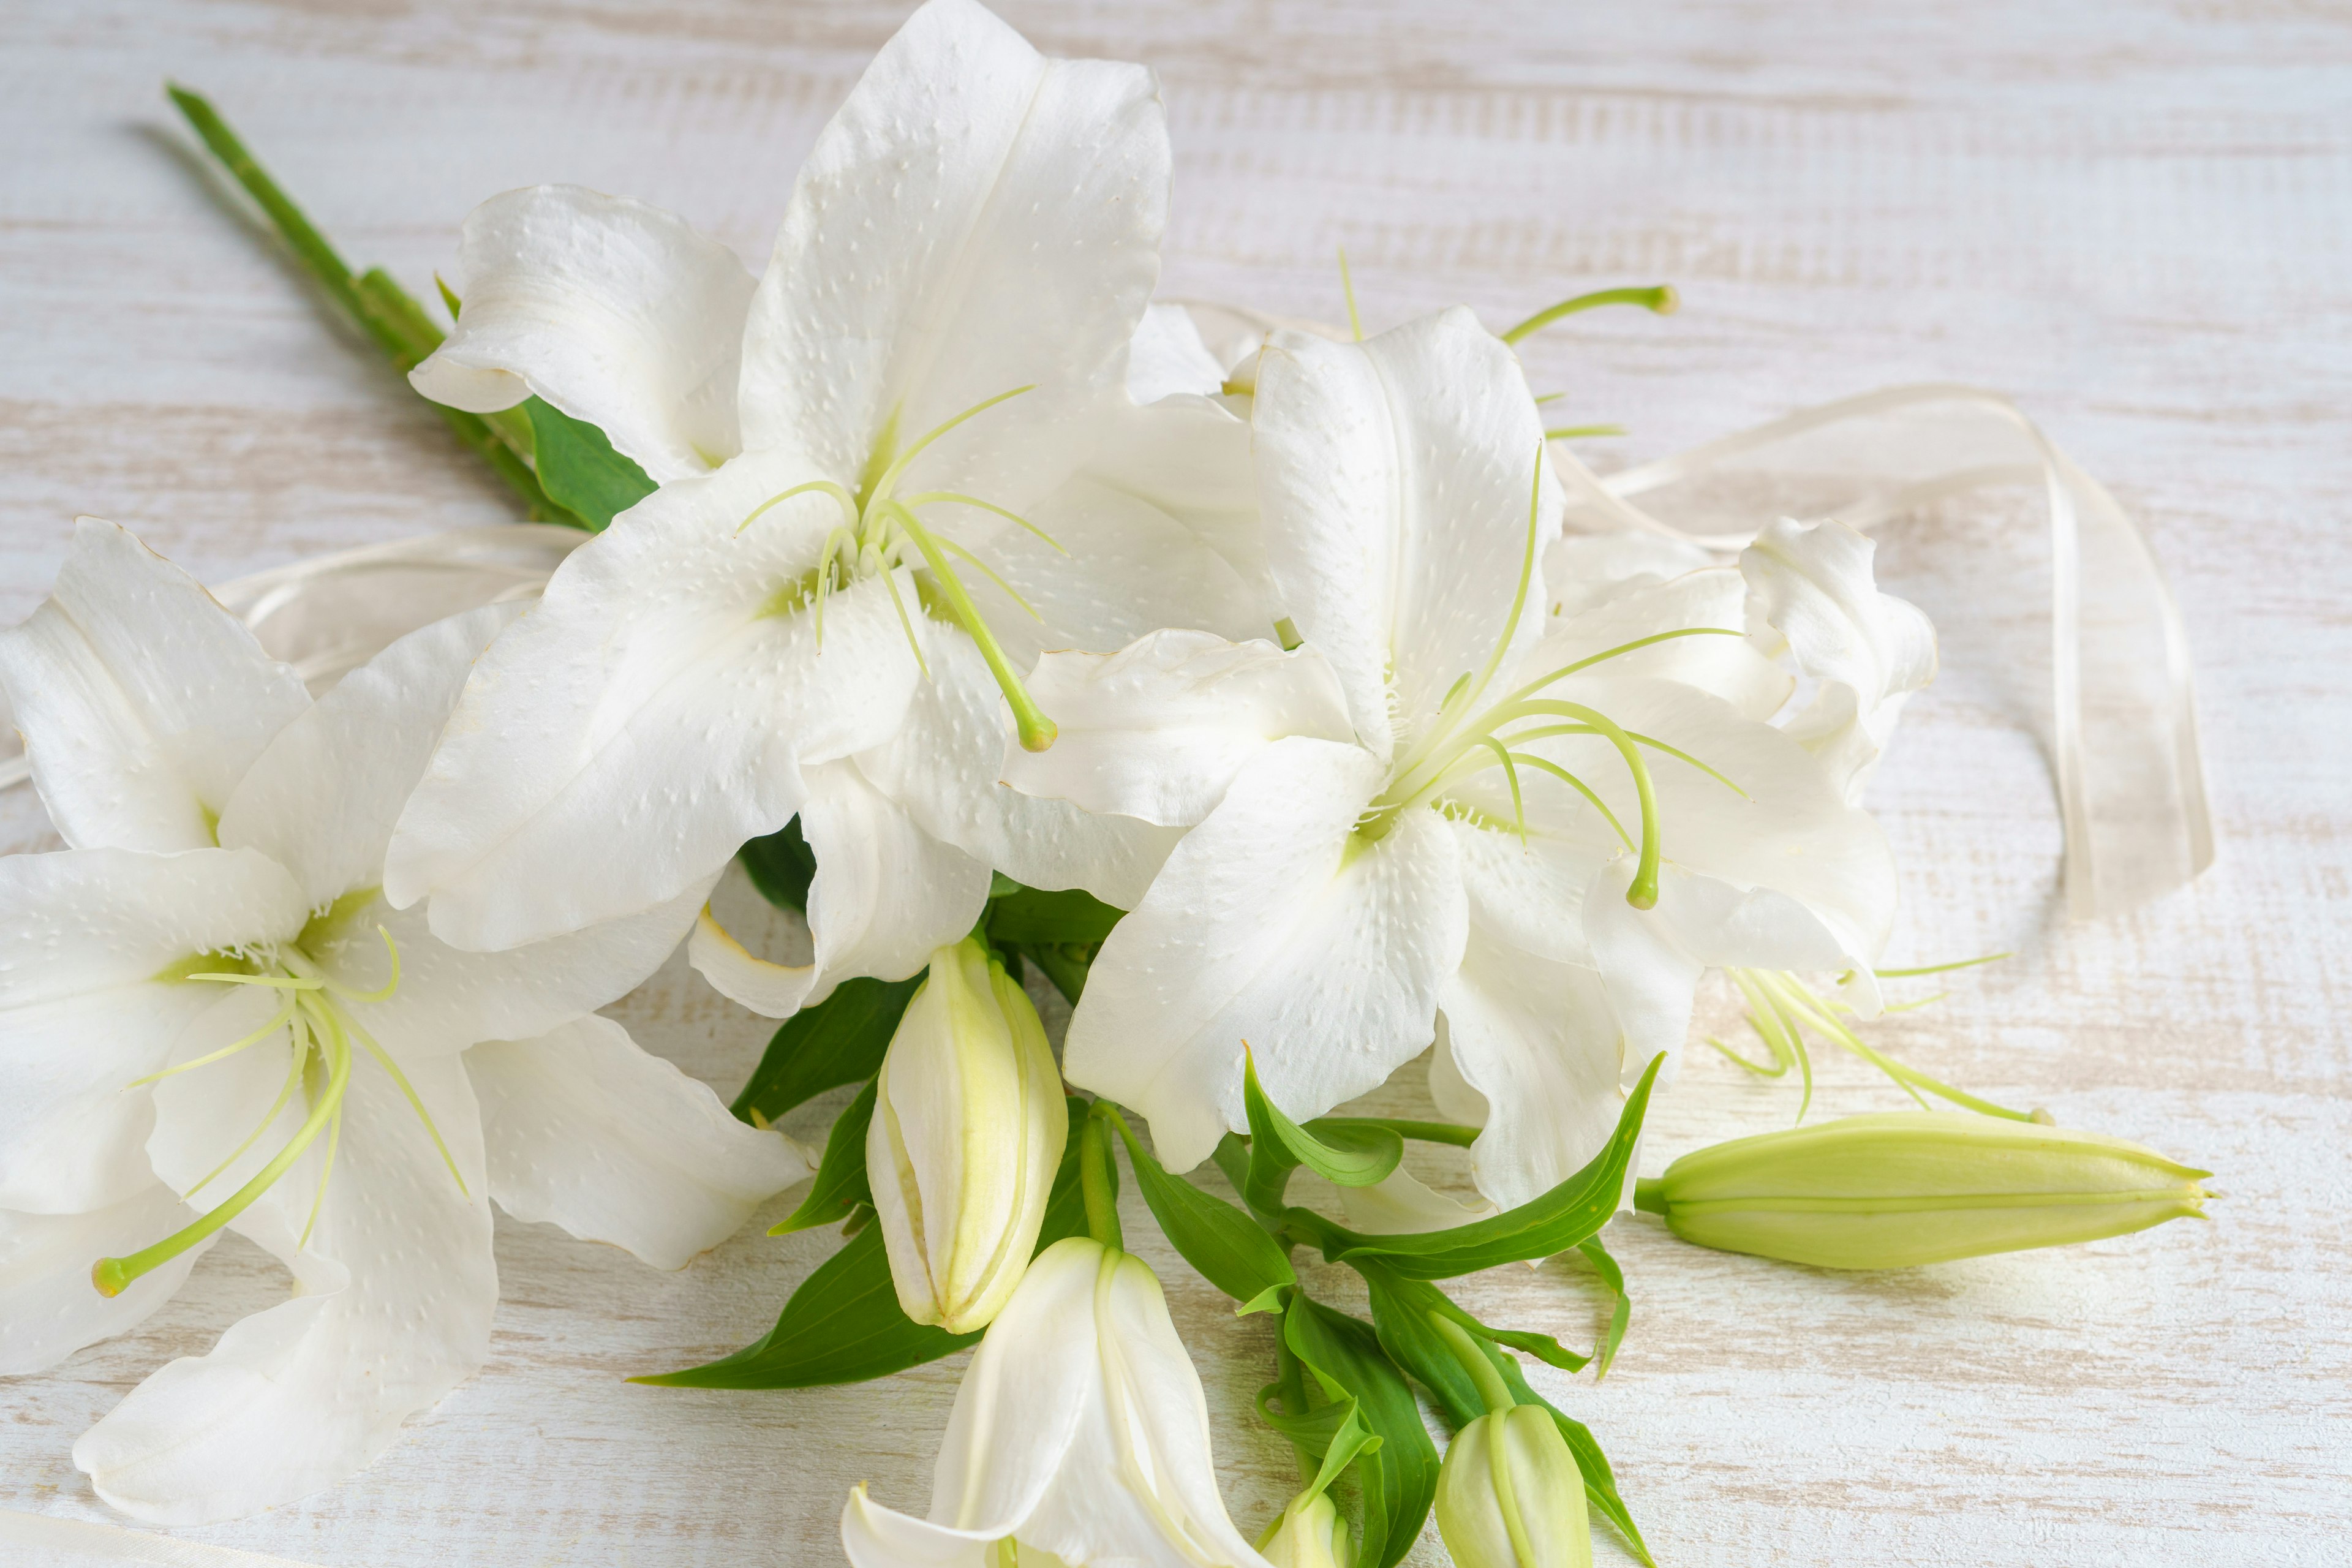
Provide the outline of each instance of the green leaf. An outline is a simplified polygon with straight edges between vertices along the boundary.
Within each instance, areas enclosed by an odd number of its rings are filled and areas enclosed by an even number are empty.
[[[1616,1487],[1612,1468],[1591,1431],[1535,1394],[1516,1362],[1490,1342],[1498,1339],[1517,1344],[1538,1336],[1497,1333],[1471,1318],[1432,1285],[1398,1277],[1373,1265],[1363,1271],[1370,1286],[1379,1343],[1409,1374],[1427,1387],[1456,1431],[1485,1413],[1485,1405],[1469,1375],[1429,1322],[1428,1312],[1434,1309],[1471,1330],[1517,1402],[1543,1405],[1552,1415],[1577,1461],[1591,1507],[1612,1521],[1642,1563],[1654,1563]]]
[[[1087,1233],[1087,1225],[1081,1179],[1081,1151],[1083,1129],[1090,1108],[1089,1102],[1076,1096],[1065,1096],[1069,1121],[1064,1156],[1055,1177],[1035,1250],[1040,1251],[1062,1239]],[[1116,1163],[1106,1162],[1111,1197],[1116,1202],[1118,1181]]]
[[[858,1205],[872,1205],[866,1162],[866,1140],[877,1096],[876,1083],[870,1080],[836,1119],[830,1132],[815,1176],[803,1201],[788,1217],[770,1229],[769,1236],[780,1236],[849,1219]]]
[[[1424,1364],[1434,1373],[1444,1365],[1456,1365],[1443,1340],[1426,1327],[1430,1313],[1439,1313],[1479,1337],[1509,1345],[1571,1373],[1590,1364],[1594,1358],[1569,1350],[1551,1336],[1532,1331],[1495,1329],[1475,1318],[1431,1283],[1393,1272],[1378,1260],[1361,1259],[1354,1264],[1370,1287],[1376,1322],[1385,1337],[1394,1331],[1411,1340],[1411,1359],[1395,1344],[1390,1352],[1421,1377]],[[1465,1395],[1474,1415],[1485,1408],[1466,1377],[1446,1387]]]
[[[1270,1289],[1296,1283],[1296,1274],[1284,1250],[1247,1213],[1168,1173],[1143,1146],[1123,1117],[1112,1113],[1111,1121],[1123,1137],[1142,1195],[1167,1238],[1194,1268],[1223,1292],[1245,1304],[1253,1302]]]
[[[873,1077],[878,1071],[892,1035],[922,977],[904,981],[886,982],[862,977],[845,981],[823,1002],[796,1013],[778,1028],[751,1077],[730,1108],[738,1119],[765,1126],[824,1090]]]
[[[1321,1391],[1332,1400],[1351,1400],[1361,1422],[1380,1441],[1379,1447],[1358,1455],[1356,1468],[1362,1503],[1358,1557],[1359,1568],[1391,1568],[1413,1546],[1434,1500],[1440,1459],[1409,1385],[1369,1324],[1312,1300],[1296,1291],[1283,1324],[1285,1346],[1308,1367]]]
[[[601,428],[571,417],[535,396],[525,402],[534,437],[537,476],[547,496],[582,519],[592,531],[598,531],[658,488],[635,461],[615,450]]]
[[[1244,1196],[1255,1206],[1273,1212],[1281,1209],[1289,1170],[1302,1164],[1339,1186],[1369,1186],[1385,1178],[1397,1168],[1402,1154],[1402,1138],[1391,1129],[1372,1121],[1349,1121],[1329,1123],[1327,1137],[1319,1137],[1292,1121],[1265,1095],[1255,1071],[1254,1057],[1245,1051],[1244,1081],[1245,1111],[1251,1129],[1251,1167]]]
[[[790,1388],[866,1381],[937,1359],[978,1342],[982,1334],[952,1335],[937,1327],[912,1323],[898,1304],[879,1226],[868,1225],[809,1277],[787,1302],[773,1330],[748,1347],[705,1365],[630,1381],[668,1386],[748,1389]]]
[[[985,921],[990,940],[1002,943],[1039,944],[1094,944],[1105,940],[1125,913],[1080,889],[1047,890],[1019,887],[1014,891],[991,899]]]
[[[1320,1463],[1318,1473],[1306,1490],[1306,1496],[1319,1496],[1328,1489],[1343,1470],[1363,1455],[1377,1452],[1384,1441],[1367,1427],[1352,1395],[1318,1405],[1301,1416],[1291,1414],[1276,1402],[1285,1392],[1279,1382],[1263,1386],[1256,1396],[1260,1418]]]
[[[1006,948],[1007,952],[1034,962],[1068,1002],[1075,1005],[1082,995],[1095,948],[1074,944],[1028,944]]]
[[[1597,1271],[1614,1296],[1611,1322],[1597,1354],[1596,1381],[1604,1378],[1620,1347],[1630,1322],[1630,1300],[1621,1268],[1597,1235],[1579,1243],[1579,1249]]]
[[[1324,1222],[1319,1227],[1328,1258],[1353,1263],[1359,1257],[1380,1260],[1400,1274],[1423,1279],[1447,1279],[1508,1262],[1536,1260],[1574,1248],[1606,1225],[1616,1210],[1654,1079],[1664,1056],[1652,1061],[1626,1104],[1611,1142],[1585,1167],[1541,1196],[1502,1214],[1460,1226],[1437,1231],[1401,1235],[1363,1235]]]
[[[738,857],[757,890],[772,904],[804,912],[809,889],[815,869],[815,860],[796,816],[779,831],[749,841],[739,849]]]

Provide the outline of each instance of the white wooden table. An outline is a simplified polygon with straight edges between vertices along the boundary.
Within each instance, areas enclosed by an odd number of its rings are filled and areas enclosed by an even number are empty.
[[[2352,23],[2315,7],[2089,3],[1479,5],[1007,0],[1006,14],[1046,50],[1147,60],[1167,84],[1179,179],[1163,291],[1331,317],[1341,243],[1374,323],[1458,299],[1499,322],[1580,286],[1671,279],[1685,291],[1679,318],[1596,320],[1533,351],[1577,418],[1626,423],[1602,466],[1650,457],[1803,404],[1902,379],[1964,378],[2011,391],[2144,519],[2172,571],[2198,652],[2221,861],[2200,884],[2113,925],[2069,927],[2054,899],[2059,830],[2032,722],[2044,682],[2042,552],[2019,514],[1958,508],[1886,534],[1885,577],[1937,618],[1947,658],[1874,795],[1906,863],[1895,963],[2018,950],[1873,1038],[1979,1092],[2153,1143],[2220,1172],[2213,1222],[2054,1253],[1845,1278],[1685,1248],[1644,1219],[1611,1231],[1636,1292],[1633,1333],[1606,1384],[1535,1376],[1601,1434],[1662,1563],[2342,1563],[2352,1517],[2352,1205],[2347,672],[2351,672]],[[45,594],[77,511],[110,516],[214,581],[328,548],[508,516],[503,498],[380,363],[328,331],[307,289],[214,196],[160,98],[166,73],[207,90],[357,262],[383,262],[422,292],[474,201],[515,184],[574,180],[671,206],[760,261],[803,149],[902,7],[696,0],[655,9],[587,0],[244,3],[19,0],[0,16],[0,612],[16,620]],[[847,1485],[919,1508],[961,1362],[906,1373],[889,1389],[730,1394],[630,1387],[620,1376],[702,1359],[757,1335],[831,1238],[744,1236],[677,1276],[504,1220],[493,1361],[364,1476],[324,1496],[190,1538],[334,1565],[825,1563]],[[280,1295],[275,1266],[232,1242],[141,1332],[0,1388],[0,1508],[107,1519],[67,1455],[72,1439],[146,1372]],[[1291,1487],[1287,1452],[1246,1413],[1271,1361],[1266,1331],[1150,1245],[1209,1388],[1231,1507],[1253,1532]],[[644,1041],[731,1091],[767,1031],[674,966],[618,1010]],[[1697,1056],[1654,1119],[1651,1157],[1787,1120],[1794,1098]],[[1601,1321],[1579,1273],[1559,1265],[1477,1279],[1465,1300],[1493,1318],[1584,1338]],[[1825,1061],[1817,1113],[1896,1108],[1898,1097],[1855,1064]],[[7,843],[36,847],[46,831],[21,790],[6,801]]]

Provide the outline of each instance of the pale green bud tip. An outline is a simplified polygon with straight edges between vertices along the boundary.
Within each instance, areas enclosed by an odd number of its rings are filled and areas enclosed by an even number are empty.
[[[1259,1552],[1276,1568],[1354,1568],[1355,1552],[1349,1531],[1328,1496],[1320,1493],[1294,1499],[1257,1543]]]
[[[1457,1568],[1590,1568],[1592,1551],[1582,1477],[1550,1412],[1541,1405],[1519,1405],[1479,1417],[1461,1429],[1445,1453],[1439,1479],[1435,1508],[1442,1538]]]
[[[1703,1246],[1838,1269],[1895,1268],[2121,1236],[2181,1217],[2202,1217],[2205,1172],[2182,1165],[2135,1142],[2084,1131],[1957,1111],[1863,1116],[1732,1141],[1685,1155],[1655,1181],[1638,1184],[1636,1206],[1663,1215],[1678,1237]]]

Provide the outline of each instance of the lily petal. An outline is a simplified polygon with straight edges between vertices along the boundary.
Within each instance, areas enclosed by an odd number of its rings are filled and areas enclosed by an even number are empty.
[[[744,841],[782,827],[803,803],[803,766],[874,746],[895,731],[919,675],[883,578],[869,578],[826,599],[822,646],[803,595],[837,512],[817,493],[780,504],[738,532],[756,507],[812,475],[806,462],[785,454],[753,454],[709,477],[668,484],[567,559],[538,605],[481,656],[417,790],[402,815],[386,858],[384,891],[396,908],[432,893],[431,929],[454,946],[481,950],[514,946],[672,900],[716,876]],[[912,603],[912,580],[900,574],[898,594]]]
[[[747,325],[740,395],[745,448],[805,442],[824,476],[854,482],[875,451],[910,442],[985,400],[1026,385],[1034,389],[947,436],[916,460],[905,478],[914,489],[960,490],[1018,510],[1059,483],[1080,455],[1069,438],[1072,421],[1122,392],[1129,347],[1156,280],[1171,167],[1163,110],[1150,72],[1131,64],[1048,60],[974,0],[930,0],[882,48],[817,141],[801,172]]]
[[[406,1064],[409,1079],[430,1111],[473,1196],[466,1197],[401,1091],[370,1061],[353,1070],[335,1170],[307,1249],[292,1255],[301,1295],[233,1325],[206,1356],[176,1360],[149,1377],[75,1445],[73,1458],[104,1501],[136,1518],[160,1524],[197,1524],[234,1518],[292,1500],[357,1473],[394,1440],[403,1421],[454,1387],[485,1361],[497,1291],[478,1110],[463,1067],[455,1058]],[[297,1166],[245,1218],[307,1212],[317,1176]],[[233,1124],[183,1130],[158,1126],[161,1141],[220,1144],[241,1135]],[[209,1068],[165,1082],[202,1081],[215,1071]]]
[[[203,963],[197,956],[240,944],[286,939],[300,930],[309,910],[285,871],[253,850],[201,849],[163,857],[110,848],[0,858],[0,1024],[9,1053],[11,1093],[0,1097],[0,1208],[46,1214],[83,1213],[129,1201],[152,1182],[143,1148],[152,1115],[148,1094],[125,1091],[132,1080],[161,1067],[181,1028],[215,998],[210,986],[169,978]]]
[[[1214,395],[1224,380],[1223,367],[1211,353],[1189,311],[1181,304],[1154,302],[1146,309],[1131,341],[1125,385],[1129,400],[1142,406],[1173,395]]]
[[[817,864],[808,894],[807,913],[819,979],[808,1000],[821,1000],[842,980],[857,975],[900,981],[924,969],[932,952],[969,933],[985,908],[992,879],[989,866],[925,831],[907,810],[867,781],[856,763],[845,762],[810,770],[811,796],[801,811],[802,831]]]
[[[1560,837],[1546,831],[1541,821],[1531,821],[1525,840],[1509,829],[1460,820],[1448,823],[1459,848],[1463,882],[1473,923],[1489,940],[1501,942],[1536,957],[1560,963],[1590,962],[1580,910],[1586,890],[1601,862],[1612,857],[1611,847],[1578,837]],[[1495,805],[1489,819],[1507,821],[1507,796]]]
[[[1528,541],[1530,483],[1543,443],[1541,421],[1515,354],[1459,306],[1353,344],[1292,331],[1274,334],[1260,366],[1253,422],[1268,553],[1278,598],[1304,637],[1332,661],[1364,745],[1386,758],[1398,723],[1409,728],[1433,714],[1456,679],[1485,668],[1517,593]],[[1538,542],[1558,534],[1562,500],[1546,468],[1538,515]],[[1531,646],[1542,631],[1540,590],[1531,585],[1514,647]]]
[[[1475,926],[1461,967],[1443,993],[1450,1058],[1464,1083],[1484,1099],[1486,1114],[1472,1156],[1478,1191],[1504,1208],[1530,1201],[1570,1176],[1607,1143],[1623,1107],[1622,1032],[1601,973],[1586,965],[1547,962],[1490,939]]]
[[[678,1268],[736,1232],[761,1202],[812,1173],[806,1152],[780,1132],[754,1128],[732,1117],[710,1088],[636,1046],[619,1024],[593,1015],[533,1040],[486,1042],[462,1058],[481,1103],[491,1195],[516,1219],[552,1222],[578,1237],[617,1245],[656,1268]]]
[[[1030,682],[1033,695],[1061,726],[1055,746],[1039,754],[1006,746],[1002,763],[1005,783],[1028,795],[1069,801],[1090,812],[1125,816],[1172,826],[1192,826],[1216,808],[1237,772],[1276,741],[1294,735],[1345,743],[1353,737],[1345,695],[1323,655],[1309,647],[1286,652],[1269,641],[1234,642],[1201,631],[1163,630],[1145,636],[1116,654],[1048,653],[1040,659]]]
[[[707,903],[698,917],[688,942],[688,963],[720,994],[759,1015],[773,1018],[788,1018],[805,1004],[820,975],[819,964],[791,965],[773,963],[752,953],[721,924]]]
[[[88,1344],[128,1331],[169,1300],[184,1282],[197,1258],[211,1247],[209,1239],[139,1279],[110,1300],[91,1288],[91,1267],[100,1258],[126,1255],[188,1224],[195,1215],[168,1186],[152,1182],[144,1190],[117,1205],[82,1214],[29,1215],[0,1211],[0,1376],[45,1371]]]
[[[1628,586],[1601,605],[1553,619],[1541,642],[1524,662],[1528,672],[1541,673],[1586,660],[1656,634],[1704,627],[1737,631],[1746,626],[1746,586],[1739,574],[1729,567],[1706,567],[1661,582]],[[1750,719],[1766,720],[1778,713],[1795,687],[1793,679],[1742,636],[1701,636],[1675,638],[1613,656],[1591,668],[1601,677],[1639,676],[1675,680],[1717,695]]]
[[[889,743],[857,757],[857,769],[929,835],[1033,888],[1080,888],[1117,908],[1131,908],[1139,900],[1180,835],[1131,816],[1097,815],[1066,801],[1034,797],[997,781],[1008,756],[1031,757],[1015,741],[1010,710],[974,643],[961,631],[931,623],[927,639],[933,679],[918,689],[908,706],[905,723]],[[1063,751],[1069,732],[1065,735],[1045,756]]]
[[[449,337],[409,374],[418,392],[438,403],[480,414],[512,407],[534,393],[567,415],[593,424],[658,483],[708,471],[740,449],[736,405],[741,340],[755,281],[730,249],[661,209],[575,186],[543,185],[503,193],[479,205],[464,222],[457,261],[464,307]]]
[[[1847,801],[1857,804],[1890,738],[1904,700],[1933,679],[1938,665],[1934,630],[1925,615],[1904,600],[1876,591],[1873,568],[1875,542],[1834,520],[1809,525],[1784,519],[1767,527],[1740,558],[1750,627],[1772,627],[1801,668],[1820,684],[1814,700],[1786,725],[1790,733],[1835,770]]]
[[[292,669],[268,658],[248,629],[211,598],[194,578],[157,555],[119,525],[83,517],[50,597],[22,625],[0,633],[0,679],[25,740],[37,786],[60,835],[69,846],[169,851],[212,847],[214,824],[240,777],[278,729],[310,705],[308,693]]]
[[[1219,806],[1179,844],[1144,899],[1105,942],[1067,1032],[1065,1063],[1071,1080],[1144,1113],[1168,1167],[1186,1171],[1207,1157],[1223,1131],[1245,1129],[1241,1071],[1244,1041],[1254,1047],[1261,1081],[1287,1113],[1303,1120],[1370,1089],[1431,1042],[1439,986],[1459,963],[1467,921],[1453,836],[1433,812],[1404,812],[1378,843],[1356,835],[1356,824],[1384,781],[1382,765],[1360,748],[1296,737],[1275,742],[1237,773]]]
[[[1570,618],[1635,592],[1716,565],[1717,557],[1700,546],[1654,532],[1630,530],[1593,534],[1570,532],[1550,543],[1544,557],[1544,576],[1553,616]]]

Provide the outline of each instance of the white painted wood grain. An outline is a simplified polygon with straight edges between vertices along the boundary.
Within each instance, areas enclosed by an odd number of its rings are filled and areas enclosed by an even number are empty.
[[[2031,721],[2042,689],[2042,565],[2023,515],[1959,507],[1887,532],[1883,567],[1943,628],[1946,673],[1914,706],[1874,798],[1906,861],[1896,963],[2019,950],[1874,1038],[1977,1090],[2154,1143],[2221,1172],[2214,1221],[2055,1253],[1846,1278],[1682,1248],[1644,1219],[1612,1229],[1636,1292],[1633,1334],[1606,1384],[1534,1375],[1601,1435],[1664,1563],[2340,1563],[2352,1458],[2352,1109],[2347,1041],[2352,446],[2345,437],[2352,293],[2352,23],[2339,8],[2270,4],[1565,5],[1006,3],[1045,48],[1148,60],[1165,79],[1179,159],[1166,290],[1329,316],[1342,243],[1372,321],[1465,300],[1499,321],[1580,286],[1670,278],[1686,300],[1673,321],[1588,319],[1531,356],[1577,417],[1630,426],[1596,460],[1635,461],[1803,404],[1897,380],[1963,378],[2011,390],[2145,520],[2173,573],[2198,655],[2222,860],[2198,886],[2111,926],[2068,928],[2053,898],[2058,828]],[[755,3],[30,3],[0,10],[0,617],[17,618],[45,593],[77,510],[113,517],[215,580],[326,548],[506,516],[501,496],[206,192],[159,101],[166,72],[210,91],[350,253],[424,286],[473,201],[513,184],[572,179],[669,205],[760,261],[803,148],[902,7]],[[834,1520],[852,1480],[917,1507],[960,1363],[906,1373],[889,1390],[735,1394],[633,1388],[618,1375],[708,1356],[757,1334],[829,1238],[744,1236],[673,1276],[536,1226],[500,1223],[501,1306],[492,1363],[358,1481],[257,1520],[181,1535],[324,1564],[793,1564],[835,1562]],[[142,1331],[0,1388],[0,1508],[106,1519],[66,1455],[72,1438],[142,1374],[278,1295],[275,1268],[231,1241]],[[1254,1530],[1289,1489],[1288,1459],[1246,1412],[1269,1364],[1266,1330],[1150,1247],[1209,1387],[1230,1503]],[[731,1089],[766,1033],[675,966],[617,1010],[648,1045]],[[1789,1117],[1793,1098],[1696,1058],[1654,1119],[1651,1159]],[[1482,1276],[1464,1294],[1484,1314],[1580,1339],[1601,1317],[1572,1267]],[[1822,1113],[1895,1107],[1866,1070],[1823,1062]],[[38,843],[38,816],[8,800],[0,834]],[[1349,1301],[1343,1271],[1315,1270],[1311,1284]]]

